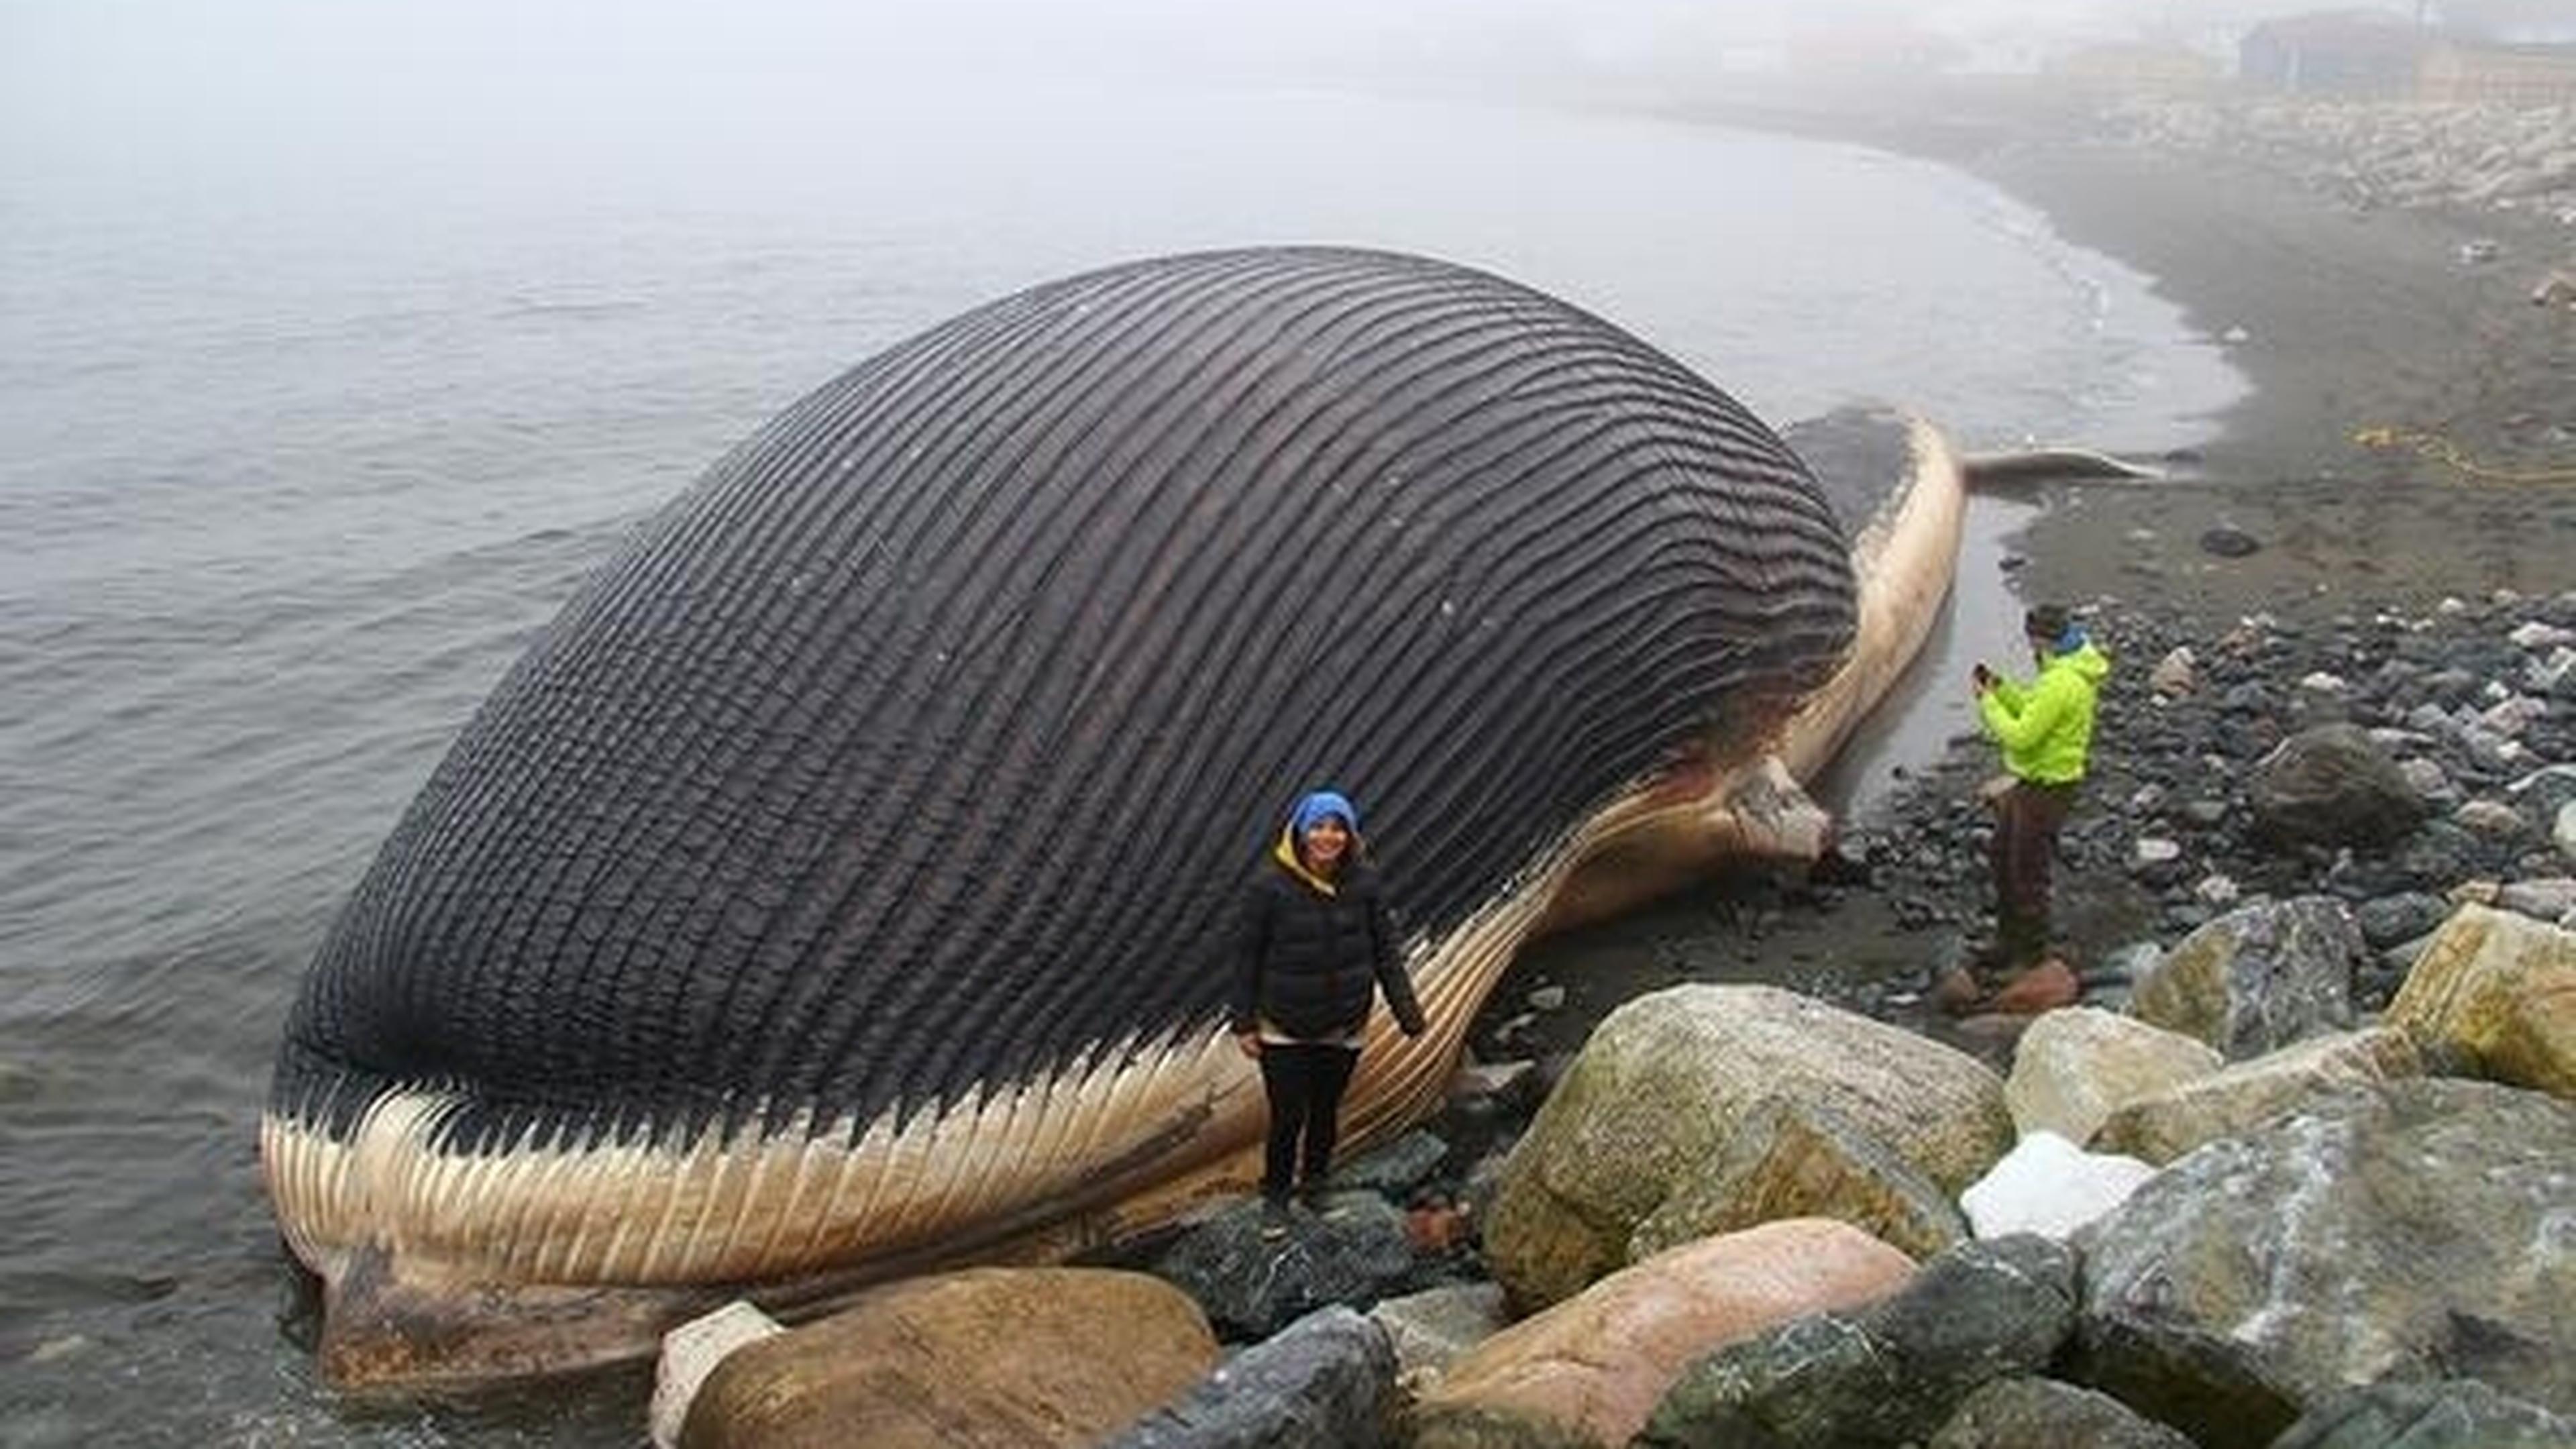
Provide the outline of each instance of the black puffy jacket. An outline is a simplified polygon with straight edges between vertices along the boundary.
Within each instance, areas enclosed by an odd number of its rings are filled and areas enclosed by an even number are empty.
[[[1238,960],[1230,1013],[1235,1032],[1252,1032],[1262,1021],[1299,1040],[1326,1040],[1357,1033],[1366,1020],[1375,988],[1383,987],[1390,1009],[1407,1034],[1421,1034],[1425,1022],[1398,954],[1396,934],[1386,908],[1381,877],[1365,860],[1354,860],[1339,875],[1329,896],[1294,875],[1280,861],[1266,860],[1245,898],[1238,943]]]

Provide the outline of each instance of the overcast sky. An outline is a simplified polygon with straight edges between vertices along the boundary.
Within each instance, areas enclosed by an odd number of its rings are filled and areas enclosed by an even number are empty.
[[[1918,25],[1987,46],[2018,36],[2029,47],[2163,31],[2206,43],[2252,17],[2315,8],[2308,0],[1298,0],[542,0],[0,0],[0,152],[130,135],[183,144],[195,126],[244,126],[274,130],[407,125],[652,126],[674,117],[793,116],[914,87],[992,89],[1043,77],[1157,84],[1435,82],[1540,86],[1716,66],[1722,54],[1777,46],[1802,26]],[[2576,23],[2576,0],[2451,0],[2454,7]],[[2409,0],[2379,0],[2382,8],[2411,13]]]

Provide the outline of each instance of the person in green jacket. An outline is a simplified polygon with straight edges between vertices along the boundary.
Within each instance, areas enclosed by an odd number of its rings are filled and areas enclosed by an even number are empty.
[[[1982,726],[1999,743],[2010,784],[2000,797],[1991,860],[1996,898],[1997,931],[1990,963],[2008,978],[2037,964],[2048,949],[2050,870],[2058,835],[2087,769],[2100,689],[2111,662],[2061,606],[2045,603],[2027,611],[2024,627],[2038,671],[2027,685],[2003,678],[1982,662],[1976,666],[1973,681]]]

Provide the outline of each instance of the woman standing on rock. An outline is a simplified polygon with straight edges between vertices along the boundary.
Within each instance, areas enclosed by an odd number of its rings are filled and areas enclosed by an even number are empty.
[[[1262,1193],[1275,1218],[1283,1214],[1302,1160],[1304,1190],[1317,1193],[1329,1171],[1341,1098],[1356,1065],[1368,1012],[1379,989],[1406,1035],[1421,1036],[1426,1024],[1400,959],[1379,873],[1365,857],[1355,807],[1337,792],[1317,791],[1300,799],[1245,898],[1230,1022],[1240,1048],[1259,1062],[1270,1113]]]

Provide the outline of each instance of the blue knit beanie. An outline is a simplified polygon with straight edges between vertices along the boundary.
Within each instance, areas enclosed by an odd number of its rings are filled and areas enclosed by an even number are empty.
[[[1317,822],[1329,816],[1338,816],[1349,830],[1356,833],[1359,824],[1356,810],[1343,795],[1324,789],[1307,794],[1298,801],[1292,813],[1291,827],[1294,834],[1301,840]]]
[[[2025,614],[2025,634],[2033,640],[2046,645],[2052,654],[2068,654],[2082,648],[2088,640],[2087,633],[2062,605],[2043,603],[2032,608]]]

